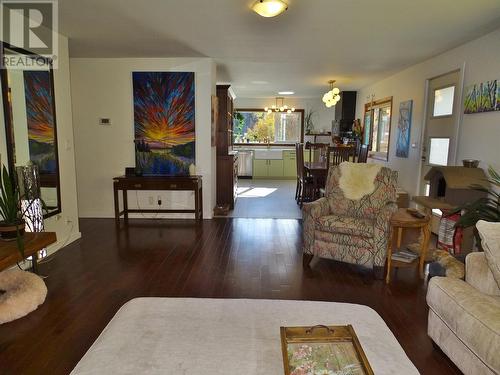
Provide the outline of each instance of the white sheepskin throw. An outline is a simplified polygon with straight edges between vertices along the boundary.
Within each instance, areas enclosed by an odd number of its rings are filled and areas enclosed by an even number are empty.
[[[371,194],[375,189],[374,181],[378,173],[382,167],[380,164],[370,163],[371,164],[363,163],[358,163],[344,162],[340,164],[340,170],[341,174],[339,180],[339,186],[346,198],[352,200],[360,200],[363,196]]]
[[[0,292],[0,324],[12,321],[22,317],[37,309],[45,300],[47,293],[47,289],[43,280],[38,276],[32,273],[15,269],[11,269],[0,273],[0,291],[5,291],[5,293]]]

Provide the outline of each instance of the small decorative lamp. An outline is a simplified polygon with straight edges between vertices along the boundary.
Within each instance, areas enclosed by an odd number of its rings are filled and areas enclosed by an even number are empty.
[[[40,232],[44,231],[43,210],[43,205],[41,197],[40,181],[38,167],[32,163],[27,164],[29,165],[16,167],[17,183],[18,184],[21,201],[21,212],[23,212],[23,219],[25,222],[25,231],[30,232]],[[38,252],[37,258],[42,258],[46,256],[46,249],[44,248]]]
[[[20,166],[16,167],[17,181],[20,193],[21,203],[21,208],[26,225],[25,230],[29,232],[39,232],[44,231],[43,212],[43,206],[41,198],[40,181],[38,167],[34,164],[31,163],[26,166]]]

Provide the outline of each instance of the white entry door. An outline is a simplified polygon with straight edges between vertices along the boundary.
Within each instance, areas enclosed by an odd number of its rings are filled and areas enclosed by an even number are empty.
[[[441,165],[454,165],[457,149],[457,143],[459,107],[458,98],[460,71],[458,70],[430,79],[428,83],[427,102],[427,111],[422,148],[422,164],[420,180],[420,194],[424,195],[428,195],[428,187],[427,182],[424,177],[432,166]]]

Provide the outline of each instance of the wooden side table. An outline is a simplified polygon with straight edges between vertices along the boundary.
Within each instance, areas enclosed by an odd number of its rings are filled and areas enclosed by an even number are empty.
[[[26,232],[24,235],[24,254],[26,258],[32,256],[32,268],[34,273],[37,273],[37,252],[50,245],[56,242],[56,232]],[[17,246],[17,241],[0,241],[0,271],[10,267],[23,259]]]
[[[409,214],[406,208],[399,208],[397,212],[395,212],[390,221],[390,234],[388,243],[387,260],[387,266],[386,283],[390,283],[391,268],[410,267],[415,266],[418,262],[420,277],[424,278],[424,263],[429,246],[430,234],[430,229],[429,225],[430,221],[430,216],[420,219]],[[403,261],[392,260],[394,234],[397,233],[397,248],[401,247],[403,228],[413,228],[421,230],[422,238],[420,256],[410,263],[401,262]]]

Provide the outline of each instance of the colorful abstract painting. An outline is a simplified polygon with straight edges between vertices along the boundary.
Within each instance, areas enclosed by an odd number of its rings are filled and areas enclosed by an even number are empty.
[[[53,108],[53,98],[49,71],[23,71],[26,106],[29,148],[30,160],[38,166],[40,174],[55,174],[57,170],[57,165],[55,149],[54,117]]]
[[[466,89],[464,100],[464,113],[469,114],[494,111],[500,111],[500,80],[492,80],[469,86]]]
[[[195,97],[194,72],[133,72],[133,90],[136,157],[136,166],[144,175],[190,175],[190,166],[195,165]]]
[[[407,158],[409,154],[410,136],[411,132],[412,110],[413,100],[409,100],[400,103],[399,112],[399,116],[397,132],[396,157]]]

